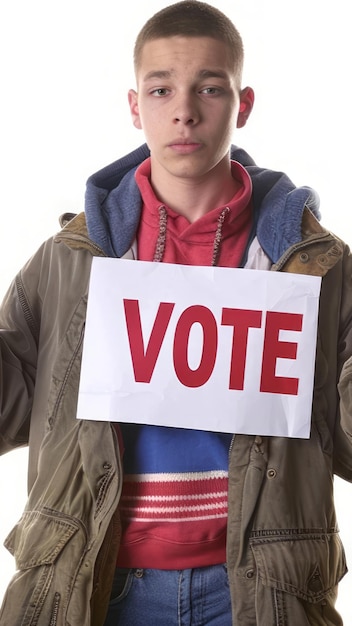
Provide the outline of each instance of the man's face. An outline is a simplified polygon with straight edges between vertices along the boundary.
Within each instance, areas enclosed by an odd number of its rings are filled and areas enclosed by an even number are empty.
[[[198,180],[214,171],[229,173],[229,151],[235,126],[243,126],[246,121],[240,119],[239,109],[242,96],[236,83],[236,77],[226,46],[223,42],[207,37],[188,37],[176,36],[148,41],[143,48],[137,75],[137,92],[130,90],[129,95],[130,108],[134,125],[143,130],[151,153],[153,182],[171,182],[172,178]],[[247,118],[252,104],[247,101]]]

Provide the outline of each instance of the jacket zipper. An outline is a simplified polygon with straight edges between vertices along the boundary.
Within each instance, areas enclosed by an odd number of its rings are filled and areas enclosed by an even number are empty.
[[[233,436],[232,436],[228,452],[228,463],[230,462],[230,458],[236,435],[234,433]]]
[[[51,620],[50,618],[49,626],[56,626],[57,624],[58,614],[61,597],[61,596],[57,591],[54,596],[53,606],[52,611]]]
[[[25,293],[22,280],[20,274],[16,278],[16,286],[20,304],[26,322],[34,339],[37,345],[39,338],[39,329],[33,316]]]

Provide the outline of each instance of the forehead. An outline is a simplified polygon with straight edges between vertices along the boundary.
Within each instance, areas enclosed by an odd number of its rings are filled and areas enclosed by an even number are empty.
[[[173,36],[150,40],[145,43],[142,49],[137,70],[137,75],[138,79],[144,80],[150,76],[154,72],[164,72],[175,74],[197,70],[217,70],[229,75],[235,75],[235,70],[234,63],[227,45],[222,41],[209,37],[195,37]]]

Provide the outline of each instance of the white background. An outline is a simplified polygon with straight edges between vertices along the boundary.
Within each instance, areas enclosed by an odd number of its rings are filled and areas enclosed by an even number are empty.
[[[136,33],[150,15],[170,2],[153,0],[121,3],[116,0],[18,0],[2,4],[0,18],[1,95],[0,100],[0,186],[1,212],[0,244],[1,256],[0,291],[2,296],[11,278],[42,241],[58,229],[58,216],[65,211],[82,211],[86,177],[143,142],[143,135],[131,126],[126,96],[128,88],[135,86],[132,69],[132,49]],[[228,14],[242,33],[246,51],[244,82],[256,90],[256,104],[247,128],[238,131],[233,141],[246,149],[261,166],[286,171],[295,183],[313,186],[320,194],[323,223],[351,244],[352,238],[349,148],[352,140],[350,70],[352,47],[347,0],[297,0],[291,3],[276,0],[213,0],[213,4]],[[25,499],[26,452],[22,450],[7,455],[0,460],[0,541],[4,539],[21,512]],[[336,501],[341,533],[347,552],[348,562],[352,563],[351,523],[352,519],[352,487],[336,480]],[[347,625],[352,623],[350,593],[352,574],[348,574],[340,586],[339,608]],[[13,571],[13,560],[0,548],[0,598]]]

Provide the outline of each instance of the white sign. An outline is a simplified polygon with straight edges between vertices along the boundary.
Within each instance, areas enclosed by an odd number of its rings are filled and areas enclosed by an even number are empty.
[[[77,416],[81,419],[139,423],[235,433],[309,438],[310,430],[318,308],[321,278],[278,272],[225,268],[200,267],[94,257],[91,274]]]

